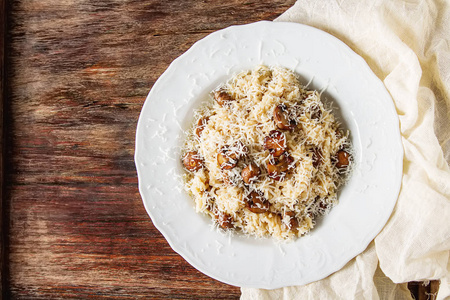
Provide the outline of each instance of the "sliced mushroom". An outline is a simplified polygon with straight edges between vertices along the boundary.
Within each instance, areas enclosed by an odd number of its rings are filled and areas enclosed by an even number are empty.
[[[252,191],[246,198],[246,207],[252,212],[257,214],[267,212],[269,209],[270,203],[264,197],[264,196],[259,193],[255,191]]]
[[[219,89],[214,92],[214,98],[220,106],[223,106],[234,100],[232,96],[227,92],[223,89]]]
[[[289,229],[297,229],[299,225],[298,219],[295,216],[295,212],[291,211],[287,211],[285,214],[290,217],[289,224]]]
[[[295,128],[296,124],[295,120],[291,119],[288,108],[285,104],[280,104],[274,109],[273,116],[276,125],[279,129],[286,130],[291,130]]]
[[[193,172],[196,171],[197,171],[203,167],[203,160],[200,156],[196,151],[190,151],[185,154],[183,158],[183,163],[186,169]]]
[[[286,145],[286,138],[285,134],[277,130],[273,130],[269,132],[269,135],[264,138],[264,149],[269,150],[269,153],[273,155],[275,157],[277,157],[281,155],[285,152],[287,146]]]
[[[217,155],[217,161],[220,167],[225,170],[229,170],[233,168],[237,165],[239,159],[238,155],[235,151],[227,149],[227,147],[223,147],[221,150]]]
[[[289,169],[294,167],[294,161],[292,157],[287,153],[285,153],[279,157],[272,157],[268,160],[267,164],[267,168],[269,175],[269,177],[275,180],[280,181],[284,178],[286,174]]]
[[[195,130],[195,134],[199,137],[200,137],[202,132],[204,129],[206,125],[209,120],[209,117],[201,117],[198,121]]]
[[[248,184],[257,180],[261,172],[260,168],[253,163],[251,163],[248,165],[243,169],[241,174],[244,182],[247,184]]]
[[[226,229],[233,228],[233,223],[232,225],[233,218],[228,214],[224,212],[220,212],[215,215],[215,216],[218,223],[221,228]]]
[[[337,160],[336,165],[339,168],[347,168],[350,163],[350,154],[347,152],[343,150],[339,150],[336,155]]]

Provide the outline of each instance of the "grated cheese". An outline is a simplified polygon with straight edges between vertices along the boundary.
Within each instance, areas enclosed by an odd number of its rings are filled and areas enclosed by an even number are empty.
[[[344,148],[350,154],[351,148],[347,132],[342,132],[331,111],[325,107],[320,98],[322,92],[308,90],[301,85],[296,75],[286,68],[259,66],[254,69],[237,74],[217,89],[227,92],[233,99],[222,106],[213,99],[194,112],[194,123],[188,134],[182,153],[194,151],[202,158],[203,168],[194,172],[188,172],[184,175],[185,189],[194,197],[197,212],[208,214],[217,223],[217,216],[225,214],[231,218],[233,227],[238,231],[259,237],[272,236],[278,239],[290,239],[303,235],[313,227],[315,217],[326,212],[337,203],[337,190],[345,181],[351,168],[351,164],[344,170],[336,168],[336,153]],[[286,173],[282,173],[280,181],[274,180],[270,175],[266,167],[271,158],[264,146],[265,139],[273,129],[282,131],[286,138],[286,151],[293,160]],[[248,209],[246,197],[251,191],[258,191],[270,204],[267,212],[255,213]],[[297,126],[292,130],[280,130],[273,119],[275,108],[282,104],[288,108],[287,117]],[[217,157],[222,150],[237,155],[237,165],[230,169],[224,169],[219,165]],[[259,167],[260,173],[257,180],[244,183],[241,172],[251,162]],[[196,135],[196,126],[200,119],[205,117],[209,117],[200,134]],[[231,159],[230,163],[234,164],[235,160]]]

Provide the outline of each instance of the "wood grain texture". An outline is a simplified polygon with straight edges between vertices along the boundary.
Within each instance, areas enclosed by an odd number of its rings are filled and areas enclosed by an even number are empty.
[[[408,283],[408,287],[411,293],[415,300],[435,300],[437,297],[438,292],[440,283],[439,280],[432,280],[432,281],[424,283],[425,282],[410,282]]]
[[[174,59],[207,34],[231,25],[273,19],[294,4],[295,0],[231,1],[204,1],[78,0],[11,0],[8,18],[8,99],[5,117],[7,128],[5,178],[5,240],[7,268],[4,274],[7,283],[3,293],[5,299],[29,299],[92,298],[96,299],[179,298],[237,299],[240,295],[240,289],[216,281],[197,271],[173,251],[146,214],[137,187],[137,178],[133,159],[136,122],[146,96],[156,80]]]
[[[5,63],[5,55],[6,29],[6,17],[7,13],[5,0],[0,0],[0,295],[3,295],[5,289],[6,283],[4,275],[7,264],[5,253],[5,243],[4,238],[6,235],[3,222],[4,209],[3,202],[5,200],[3,195],[4,187],[4,154],[5,148],[4,133],[5,129],[4,124],[4,105],[6,92],[5,85],[6,80],[5,79],[6,70]]]

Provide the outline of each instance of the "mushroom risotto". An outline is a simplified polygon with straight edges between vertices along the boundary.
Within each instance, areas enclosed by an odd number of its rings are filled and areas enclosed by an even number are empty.
[[[195,111],[195,122],[187,137],[182,155],[182,162],[187,171],[184,177],[185,187],[194,199],[197,211],[209,215],[217,225],[226,230],[234,230],[259,237],[270,236],[280,239],[295,238],[309,231],[314,226],[314,218],[326,212],[337,203],[337,189],[344,183],[352,164],[351,147],[347,132],[341,130],[331,111],[324,106],[317,91],[307,90],[292,71],[278,67],[259,66],[253,70],[241,72],[212,92],[214,100]]]

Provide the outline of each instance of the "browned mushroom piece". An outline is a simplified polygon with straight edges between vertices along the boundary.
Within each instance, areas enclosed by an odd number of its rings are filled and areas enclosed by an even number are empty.
[[[223,147],[219,152],[217,155],[217,161],[220,167],[225,170],[229,170],[233,168],[237,165],[239,159],[238,155],[235,151],[227,149],[227,147]]]
[[[295,212],[291,211],[287,211],[285,214],[290,217],[289,225],[289,229],[297,229],[299,225],[298,219],[295,216]]]
[[[339,150],[336,155],[337,160],[336,165],[339,168],[346,168],[350,163],[350,154],[347,152],[343,150]]]
[[[259,214],[262,213],[267,212],[269,209],[270,203],[265,199],[263,195],[255,191],[252,191],[246,198],[246,206],[251,212]]]
[[[214,98],[220,106],[223,106],[230,102],[234,100],[232,96],[227,92],[223,89],[219,89],[214,92]]]
[[[322,161],[322,152],[320,148],[318,147],[314,147],[313,150],[312,159],[313,163],[313,167],[317,168],[317,167],[321,165]]]
[[[318,121],[320,120],[322,116],[322,112],[319,106],[317,105],[315,105],[310,107],[310,118],[315,120]]]
[[[284,104],[279,104],[274,110],[273,114],[273,118],[277,127],[280,129],[285,130],[291,130],[295,128],[296,124],[295,120],[290,116],[289,111],[286,105]]]
[[[195,129],[195,134],[198,136],[196,137],[200,137],[202,132],[204,129],[206,125],[209,120],[209,119],[208,115],[207,117],[202,117],[198,120],[197,125]]]
[[[269,135],[264,138],[264,149],[269,150],[269,154],[270,153],[275,157],[277,157],[281,155],[285,152],[287,146],[286,143],[286,138],[285,134],[277,130],[273,130],[269,132]]]
[[[259,167],[253,163],[251,163],[248,165],[243,169],[241,174],[244,182],[247,184],[248,184],[257,180],[259,175],[260,175],[261,171]]]
[[[224,212],[220,212],[216,214],[215,215],[216,219],[220,227],[221,227],[224,229],[228,229],[233,228],[233,223],[232,225],[233,218],[228,214]]]
[[[292,157],[287,153],[285,153],[279,157],[270,157],[267,163],[267,168],[270,179],[271,178],[275,180],[279,181],[283,180],[286,175],[286,174],[289,169],[294,167],[294,161]]]
[[[184,167],[188,170],[193,172],[197,171],[203,167],[203,160],[199,154],[195,151],[192,151],[188,152],[184,155],[183,160]]]

